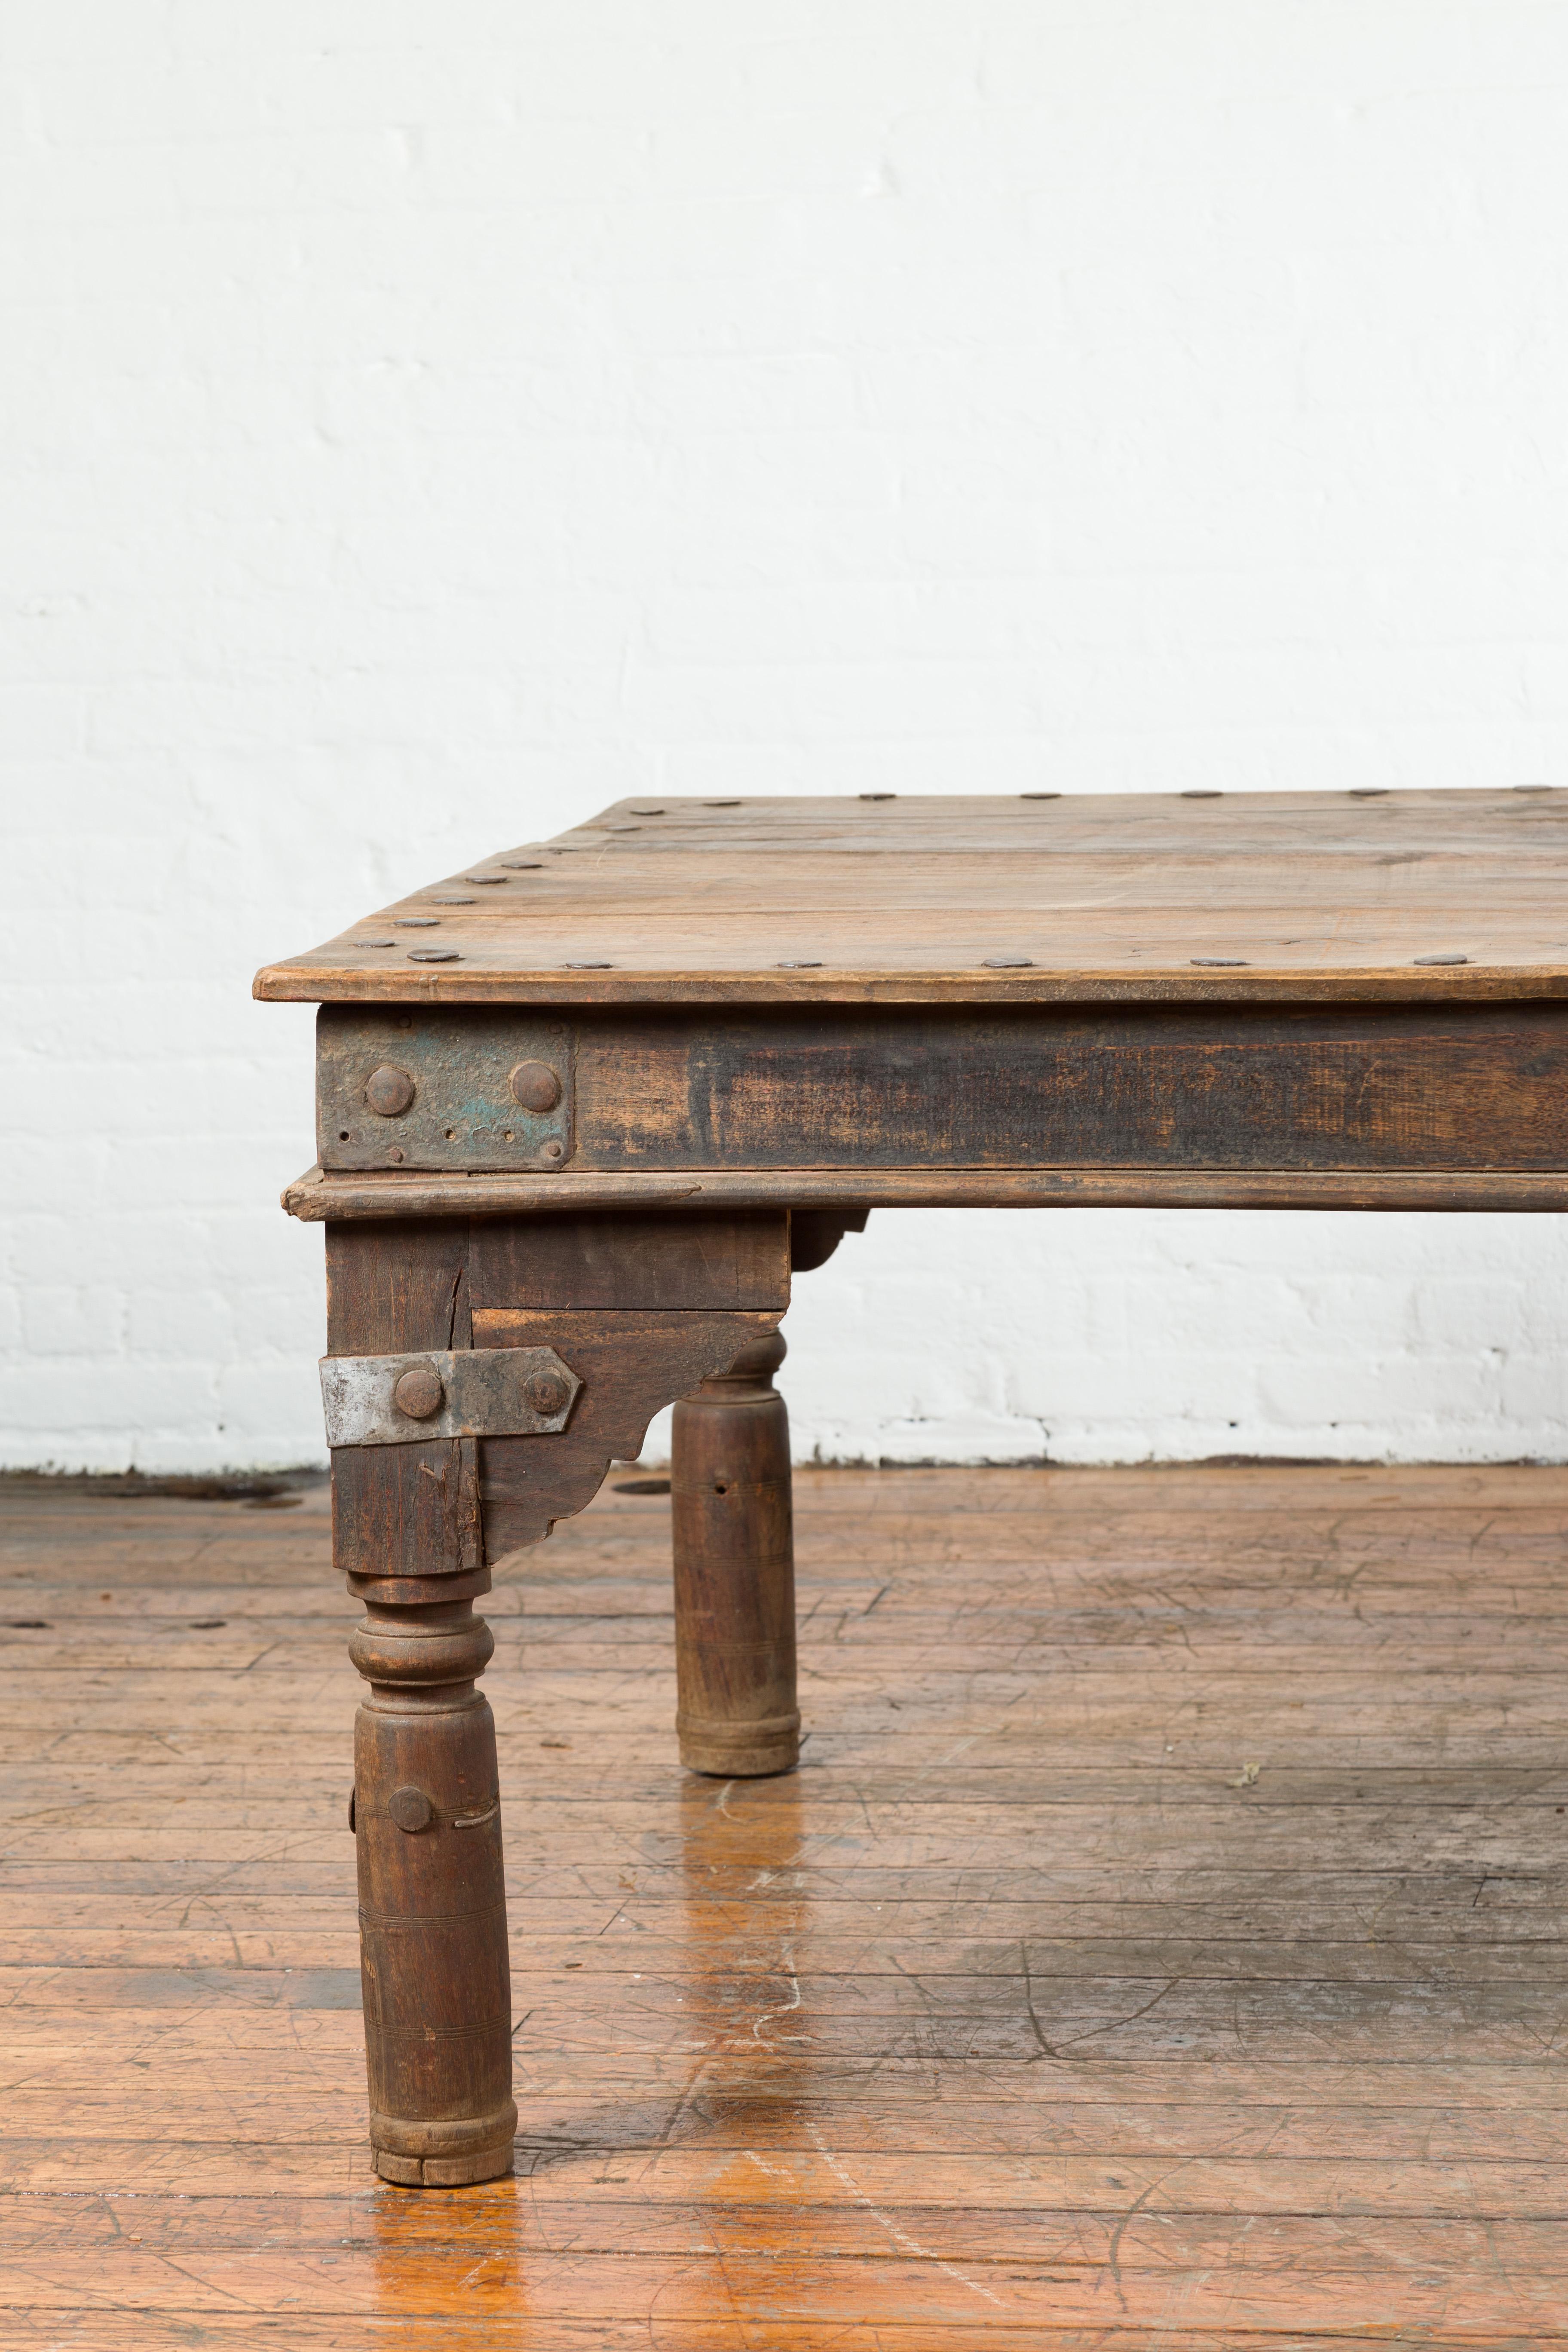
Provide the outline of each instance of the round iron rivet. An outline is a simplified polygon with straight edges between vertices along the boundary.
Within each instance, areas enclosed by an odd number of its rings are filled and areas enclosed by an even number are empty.
[[[389,1162],[399,1165],[404,1160],[405,1155],[401,1147],[394,1146],[389,1148],[386,1156]]]
[[[861,793],[858,796],[861,801],[868,802],[889,801],[897,797],[895,793],[889,792],[874,792],[872,793]]]
[[[440,1378],[430,1365],[416,1365],[400,1376],[394,1387],[393,1401],[399,1412],[413,1420],[428,1420],[439,1411],[444,1401],[444,1389]]]
[[[1361,788],[1348,788],[1348,797],[1373,797],[1388,796],[1391,788],[1374,787],[1364,787]]]
[[[429,917],[394,919],[395,925],[400,928],[429,928],[437,927],[440,919]]]
[[[462,960],[458,950],[447,948],[416,949],[408,952],[408,960],[430,963],[440,963]]]
[[[702,805],[712,808],[728,808],[741,805],[740,799],[717,799],[704,802]]]
[[[821,960],[781,960],[776,968],[785,970],[822,969]]]
[[[528,1402],[542,1417],[553,1418],[563,1410],[568,1401],[569,1391],[561,1376],[542,1370],[525,1381],[523,1393]]]
[[[389,940],[367,939],[353,939],[347,943],[353,947],[376,949],[392,948],[395,943]]]
[[[493,873],[468,875],[463,879],[471,884],[479,885],[500,886],[505,884],[505,874]]]
[[[1553,789],[1550,784],[1533,783],[1530,784],[1518,784],[1510,788],[1514,793],[1545,793]]]
[[[1237,958],[1194,957],[1188,960],[1193,966],[1202,968],[1247,968],[1248,960]]]
[[[620,835],[636,834],[643,828],[639,824],[623,824],[610,826],[606,829],[611,833]]]
[[[468,906],[477,903],[468,896],[448,895],[437,896],[432,895],[430,903],[447,906]]]
[[[1457,966],[1468,964],[1470,959],[1465,954],[1438,954],[1416,957],[1413,961],[1414,965],[1426,967],[1441,966]]]
[[[510,1073],[509,1090],[515,1102],[525,1110],[543,1114],[553,1108],[562,1097],[562,1084],[555,1070],[540,1060],[529,1060],[518,1064]]]
[[[1063,797],[1059,792],[1026,792],[1018,796],[1024,799],[1034,801],[1049,801]]]
[[[1222,792],[1215,788],[1191,788],[1183,790],[1177,796],[1190,798],[1205,798],[1224,796]]]
[[[983,959],[983,968],[1001,970],[1033,968],[1033,959],[1020,957],[997,957]]]
[[[434,1806],[426,1792],[416,1786],[406,1785],[395,1790],[388,1802],[388,1813],[395,1824],[405,1833],[415,1834],[427,1828],[434,1817]]]
[[[629,811],[632,815],[639,817],[660,816],[667,813],[663,807],[652,807],[639,808],[634,807]]]
[[[384,1065],[374,1069],[365,1082],[363,1097],[373,1111],[384,1118],[397,1117],[406,1112],[415,1099],[416,1083],[408,1072],[395,1066]]]
[[[500,862],[510,871],[542,870],[543,862],[540,859],[527,859],[525,860],[504,860]]]
[[[558,1160],[563,1157],[564,1146],[558,1138],[550,1138],[542,1148],[542,1156],[551,1160]]]
[[[563,965],[563,969],[575,970],[596,971],[614,968],[607,961],[580,961],[567,960]]]

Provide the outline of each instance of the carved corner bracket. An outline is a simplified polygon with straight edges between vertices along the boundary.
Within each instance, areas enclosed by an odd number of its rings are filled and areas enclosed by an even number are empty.
[[[476,1347],[552,1347],[572,1365],[583,1384],[568,1428],[542,1443],[525,1436],[496,1436],[482,1440],[479,1488],[487,1557],[542,1540],[554,1523],[581,1510],[597,1491],[613,1460],[636,1459],[655,1412],[686,1395],[704,1379],[727,1371],[744,1347],[776,1331],[784,1309],[755,1311],[658,1311],[477,1309],[473,1318]]]

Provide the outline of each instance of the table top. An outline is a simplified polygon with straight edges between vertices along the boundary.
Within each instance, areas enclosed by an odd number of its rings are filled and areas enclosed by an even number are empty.
[[[504,849],[352,925],[334,940],[258,972],[254,993],[271,1000],[474,1003],[1215,1002],[1537,997],[1568,993],[1568,789],[1522,786],[1501,790],[1083,795],[634,798],[547,842]]]

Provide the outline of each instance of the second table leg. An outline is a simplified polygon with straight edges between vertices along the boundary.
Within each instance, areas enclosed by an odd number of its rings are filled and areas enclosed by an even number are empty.
[[[761,1777],[790,1770],[799,1756],[790,1457],[787,1409],[771,1377],[784,1360],[784,1341],[776,1335],[747,1345],[726,1374],[709,1379],[673,1409],[672,1496],[679,1738],[681,1761],[692,1770],[726,1777]]]

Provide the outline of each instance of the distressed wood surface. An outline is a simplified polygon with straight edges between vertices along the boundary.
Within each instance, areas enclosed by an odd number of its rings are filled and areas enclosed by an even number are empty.
[[[1500,1171],[1560,1176],[1568,1166],[1568,1003],[1469,1006],[1121,1011],[956,1010],[942,1019],[917,1009],[643,1013],[580,1021],[577,1052],[578,1127],[573,1170],[670,1174],[689,1168],[1000,1171],[1034,1168],[1235,1171],[1262,1170]]]
[[[0,1941],[7,2087],[0,2116],[0,2342],[103,2352],[271,2340],[307,2351],[790,2352],[819,2340],[853,2351],[1363,2352],[1392,2342],[1512,2352],[1568,2341],[1568,2089],[1562,2081],[1568,1779],[1562,1741],[1565,1471],[1258,1469],[796,1473],[804,1762],[789,1779],[724,1786],[675,1769],[668,1500],[608,1492],[543,1549],[497,1565],[491,1695],[508,1822],[520,2178],[437,2195],[377,2185],[364,2138],[353,1843],[344,1822],[353,1693],[339,1662],[351,1610],[331,1573],[325,1492],[247,1503],[105,1498],[16,1481],[0,1485],[0,1751],[6,1760]]]
[[[344,1448],[334,1458],[332,1490],[336,1563],[342,1572],[411,1579],[481,1572],[483,1564],[476,1442],[459,1438],[435,1438],[395,1447]],[[329,1355],[378,1355],[423,1349],[444,1350],[472,1346],[467,1277],[468,1223],[443,1220],[400,1224],[393,1244],[365,1226],[330,1226],[326,1239]]]
[[[994,1173],[1038,1170],[1233,1175],[1257,1170],[1384,1176],[1419,1171],[1561,1177],[1568,1161],[1568,1004],[1482,1003],[1463,1006],[1063,1008],[671,1008],[580,1013],[574,1024],[576,1117],[569,1146],[558,1142],[556,1173],[675,1176],[688,1171]],[[412,1169],[539,1175],[527,1136],[500,1139],[506,1097],[497,1071],[527,1047],[530,1018],[496,1012],[440,1015],[442,1033],[519,1024],[513,1046],[489,1050],[490,1075],[469,1071],[426,1076],[424,1015],[408,1015],[405,1080],[447,1087],[446,1107],[425,1116],[423,1129],[361,1109],[380,1135],[322,1133],[320,1164],[335,1174]],[[356,1097],[374,1076],[378,1049],[367,1043],[354,1058],[333,1045],[333,1032],[362,1016],[331,1006],[321,1013],[320,1066]]]
[[[451,1003],[994,1002],[1409,998],[1456,999],[1568,992],[1568,791],[1184,794],[747,799],[623,803],[549,843],[502,851],[353,925],[333,941],[259,972],[255,992],[268,998]],[[1464,956],[1463,964],[1417,965],[1418,957]],[[434,948],[452,961],[413,961]]]

